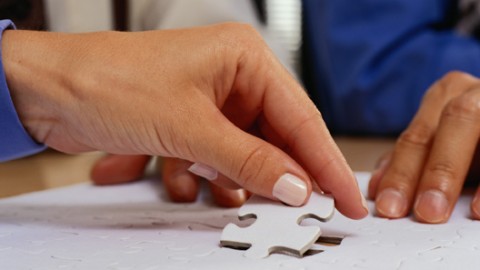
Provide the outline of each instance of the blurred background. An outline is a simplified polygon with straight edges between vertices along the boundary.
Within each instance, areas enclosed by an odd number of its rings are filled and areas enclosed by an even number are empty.
[[[89,0],[83,1],[59,0],[0,0],[0,14],[1,18],[8,18],[14,21],[19,29],[60,31],[65,32],[75,32],[105,30],[113,29],[115,24],[114,19],[114,7],[120,4],[126,4],[127,1],[115,1],[101,0],[95,1]],[[124,19],[127,17],[118,15]],[[125,23],[122,27],[126,27]]]
[[[288,52],[286,58],[299,71],[299,53],[301,42],[301,0],[257,0],[235,1],[230,0],[220,1],[211,0],[201,1],[144,0],[23,0],[0,0],[0,19],[7,18],[12,19],[19,29],[44,30],[63,32],[86,32],[107,30],[136,31],[177,27],[181,25],[190,26],[226,21],[245,21],[253,24],[266,26],[269,30]],[[191,19],[185,14],[196,13],[195,19]],[[234,2],[244,2],[239,4]]]
[[[76,33],[108,30],[129,31],[136,31],[188,27],[231,21],[246,22],[255,27],[287,69],[303,83],[307,68],[302,64],[302,31],[302,0],[136,0],[0,0],[0,19],[12,19],[18,29],[41,30]],[[68,155],[49,150],[38,155],[0,164],[0,197],[4,197],[44,189],[88,181],[91,165],[104,154],[96,152],[77,155]],[[337,136],[336,140],[353,169],[363,171],[372,170],[378,156],[391,147],[393,139],[346,138]]]

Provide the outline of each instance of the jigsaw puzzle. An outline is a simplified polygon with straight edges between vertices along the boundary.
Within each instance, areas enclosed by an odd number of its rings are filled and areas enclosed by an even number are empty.
[[[255,223],[254,218],[238,222],[238,209],[217,208],[205,192],[201,193],[197,202],[188,204],[172,204],[158,179],[153,179],[122,185],[101,187],[84,184],[0,200],[0,269],[31,270],[75,269],[148,270],[202,270],[206,269],[253,270],[277,269],[288,270],[308,269],[351,270],[359,269],[380,270],[390,269],[407,270],[471,269],[480,264],[480,222],[469,219],[472,194],[462,194],[448,223],[431,225],[415,222],[411,217],[389,220],[370,215],[361,220],[349,219],[337,212],[328,222],[322,223],[314,219],[305,219],[300,226],[321,226],[321,238],[300,258],[274,253],[264,259],[252,259],[245,256],[243,251],[219,247],[219,239],[223,228],[230,223],[237,223],[241,226]],[[365,194],[370,174],[356,173],[360,187]],[[374,211],[374,201],[368,201],[369,210]],[[305,257],[312,250],[319,254]]]
[[[242,220],[256,218],[255,222],[250,226],[243,228],[233,224],[228,224],[224,229],[221,238],[221,245],[225,247],[240,248],[248,248],[245,252],[245,257],[256,258],[262,258],[266,257],[271,253],[282,252],[294,255],[300,257],[314,244],[321,234],[321,230],[319,226],[301,226],[300,223],[307,218],[312,218],[324,222],[330,219],[334,212],[334,201],[332,197],[314,192],[307,204],[301,207],[291,207],[275,201],[258,196],[252,196],[239,210],[239,219]]]

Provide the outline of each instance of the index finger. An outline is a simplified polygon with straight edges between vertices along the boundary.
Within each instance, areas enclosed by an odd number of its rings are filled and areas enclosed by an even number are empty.
[[[264,94],[262,108],[266,120],[287,145],[298,161],[317,183],[323,191],[329,192],[334,196],[338,210],[348,217],[356,219],[364,217],[369,213],[364,198],[361,193],[354,175],[330,134],[318,110],[302,88],[284,68],[278,63],[271,63],[275,60],[271,58],[258,68],[256,76],[263,76],[262,85],[255,85],[261,87]]]
[[[272,126],[285,141],[291,150],[317,183],[321,189],[332,194],[335,199],[337,208],[345,215],[354,219],[362,218],[368,214],[368,208],[358,186],[355,176],[346,161],[330,134],[322,118],[320,113],[296,82],[291,85],[292,90],[286,89],[267,92],[265,103],[265,117]],[[284,104],[282,106],[271,106],[275,104]]]

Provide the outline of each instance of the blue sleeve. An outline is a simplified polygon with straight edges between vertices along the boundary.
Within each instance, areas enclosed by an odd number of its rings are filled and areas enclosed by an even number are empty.
[[[4,71],[2,61],[0,58],[0,162],[14,159],[33,154],[45,149],[44,145],[39,144],[32,139],[26,131],[20,121],[11,98]],[[4,30],[10,28],[14,28],[13,23],[9,20],[0,20],[0,45],[1,43],[1,36]]]
[[[310,91],[312,91],[328,125],[336,133],[386,134],[396,134],[405,128],[417,110],[421,99],[425,91],[432,83],[451,70],[465,71],[475,75],[480,75],[480,43],[474,39],[456,34],[452,26],[446,26],[450,15],[455,14],[457,1],[441,0],[303,0],[307,50],[313,71]]]

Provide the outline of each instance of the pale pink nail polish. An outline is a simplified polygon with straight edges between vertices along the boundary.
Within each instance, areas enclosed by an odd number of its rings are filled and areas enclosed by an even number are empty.
[[[298,206],[302,205],[305,200],[307,196],[307,187],[304,181],[293,175],[288,173],[284,174],[278,179],[273,188],[272,195],[276,198],[285,203],[294,206]]]
[[[211,181],[216,179],[218,176],[218,171],[213,168],[207,165],[199,163],[195,163],[189,167],[188,170],[189,171],[194,174],[204,178]]]

